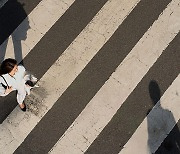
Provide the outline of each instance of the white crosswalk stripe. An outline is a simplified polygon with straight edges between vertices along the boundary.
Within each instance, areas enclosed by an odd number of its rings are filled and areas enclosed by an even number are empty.
[[[159,102],[155,105],[153,109],[144,120],[136,131],[131,138],[124,147],[124,149],[119,153],[122,154],[126,154],[133,153],[137,154],[142,153],[155,153],[157,149],[166,137],[180,118],[179,109],[179,107],[180,97],[176,94],[180,92],[180,75],[178,75],[178,77],[174,80],[173,84],[169,87],[165,93],[161,98]],[[164,126],[166,127],[161,131],[159,131],[159,128],[165,127]],[[142,148],[137,148],[137,147],[141,147]]]
[[[177,19],[180,9],[173,9],[178,7],[178,1],[173,1],[171,5],[165,10],[159,18],[145,34],[142,38],[130,53],[124,60],[110,78],[95,96],[74,122],[69,128],[56,145],[53,149],[52,153],[57,153],[58,151],[62,153],[69,153],[71,149],[75,153],[83,153],[90,145],[111,119],[126,99],[149,69],[162,53],[164,50],[180,29],[180,23],[176,28],[171,29],[171,25],[167,24],[167,17],[171,22],[172,24],[177,22]],[[177,11],[170,16],[172,9]],[[149,47],[153,45],[154,46],[153,50]],[[151,52],[147,52],[147,51],[151,49]],[[160,28],[162,31],[158,32]],[[91,126],[93,122],[95,125]],[[163,40],[160,39],[162,36]],[[85,141],[88,140],[88,142]]]
[[[0,47],[1,52],[5,50],[6,50],[6,54],[5,58],[14,57],[14,48],[14,44],[17,44],[17,42],[21,41],[21,46],[19,46],[17,50],[22,50],[22,58],[24,58],[33,48],[41,39],[46,33],[55,23],[65,12],[69,7],[73,4],[74,0],[69,0],[65,2],[64,1],[54,0],[42,0],[38,5],[17,28],[13,33],[12,36],[14,36],[13,41],[11,35],[9,40],[8,38]],[[27,32],[26,36],[27,35],[25,40],[20,40],[24,34],[23,34],[26,30]],[[19,62],[23,59],[17,59],[18,63]],[[9,41],[6,49],[6,46],[8,39]],[[0,59],[2,59],[1,56]]]
[[[120,19],[116,14],[121,8],[117,9],[116,12],[107,18],[106,13],[107,15],[111,11],[118,6],[116,1],[112,1],[111,3],[107,3],[107,5],[96,15],[92,21],[68,48],[62,55],[40,80],[38,84],[45,90],[48,95],[44,100],[42,96],[38,96],[39,102],[43,102],[44,111],[38,113],[38,117],[30,114],[28,119],[24,118],[22,120],[22,113],[15,111],[17,115],[11,114],[10,117],[11,122],[13,123],[16,121],[22,121],[25,126],[29,125],[28,129],[22,129],[23,126],[19,125],[19,127],[13,127],[8,125],[9,120],[2,122],[7,127],[9,131],[14,134],[14,140],[7,146],[11,146],[14,141],[18,146],[18,142],[21,143],[29,133],[45,114],[53,105],[56,101],[81,71],[85,66],[102,46],[113,33],[115,31],[119,24],[127,15],[132,7],[138,2],[137,0],[133,3],[129,4],[129,8],[124,13]],[[108,24],[113,15],[119,19],[114,21],[118,23]],[[83,53],[86,48],[95,52],[88,52],[92,55],[83,55]],[[99,27],[103,27],[104,24],[104,30],[98,31]],[[111,6],[115,6],[110,10],[106,9]],[[94,43],[96,43],[96,49],[91,49],[94,47]],[[55,81],[52,83],[47,83],[48,79],[50,81]],[[64,78],[64,80],[60,81],[59,82],[59,78]],[[73,71],[72,65],[74,65],[74,69]],[[28,113],[23,115],[26,117]],[[104,34],[104,35],[103,37],[100,33]],[[54,91],[55,90],[58,92],[54,93]],[[20,132],[21,136],[17,133]],[[124,1],[124,5],[128,5],[125,3]],[[77,49],[80,47],[81,50]],[[20,116],[20,119],[17,118]],[[104,36],[106,37],[105,40]],[[106,35],[104,33],[106,32]]]
[[[123,22],[142,0],[130,0],[132,1],[123,0],[119,1],[115,0],[108,0],[87,25],[71,43],[54,63],[46,72],[38,82],[39,89],[33,89],[31,95],[27,96],[26,103],[29,109],[27,112],[21,112],[17,106],[3,122],[0,126],[0,153],[5,154],[11,154],[16,151],[46,115],[69,87],[98,53],[102,47],[106,44]],[[132,49],[100,89],[89,102],[79,115],[55,144],[48,153],[76,154],[85,153],[95,140],[103,131],[118,110],[141,81],[169,45],[172,40],[176,37],[180,30],[180,4],[179,0],[172,0],[163,11]],[[159,148],[161,144],[168,135],[180,118],[178,113],[179,109],[178,103],[179,101],[179,81],[180,77],[179,74],[163,95],[160,100],[142,122],[132,136],[126,143],[123,149],[118,153],[154,153]],[[18,41],[18,39],[21,34],[22,29],[27,28],[27,20],[29,23],[29,28],[27,32],[27,38],[21,42],[22,58],[25,58],[47,33],[50,32],[51,28],[69,9],[76,0],[42,0],[35,8],[17,28],[12,35],[15,35],[15,41],[10,36],[0,47],[0,51],[6,52],[5,58],[10,57],[14,57],[12,50],[14,50],[13,42]],[[164,109],[168,109],[174,115],[175,121],[170,118],[169,119],[166,131],[160,133],[158,140],[154,139],[152,134],[150,141],[150,136],[149,129],[154,129],[155,125],[158,127],[162,127],[158,121],[170,115],[159,116],[160,112]],[[7,1],[0,2],[0,9],[1,9]],[[33,104],[29,105],[33,99],[37,101]],[[8,42],[8,47],[4,48]],[[0,54],[0,59],[4,58]],[[22,60],[18,58],[18,63]],[[153,121],[157,121],[156,125]]]

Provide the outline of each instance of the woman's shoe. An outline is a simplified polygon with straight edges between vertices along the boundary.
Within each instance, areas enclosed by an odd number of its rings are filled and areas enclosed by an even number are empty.
[[[23,103],[24,105],[23,109],[20,105],[21,110],[25,112],[26,111],[26,107],[25,103]]]
[[[34,83],[32,81],[28,80],[28,82],[27,80],[25,84],[31,87],[35,86],[34,85]]]

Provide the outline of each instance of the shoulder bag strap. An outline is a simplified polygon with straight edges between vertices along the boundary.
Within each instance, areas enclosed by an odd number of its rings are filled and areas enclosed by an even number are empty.
[[[3,76],[1,75],[0,75],[4,80],[7,86],[9,87],[8,83],[7,82]]]

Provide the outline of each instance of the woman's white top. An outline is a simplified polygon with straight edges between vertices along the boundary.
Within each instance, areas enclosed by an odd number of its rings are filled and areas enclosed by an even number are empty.
[[[5,96],[9,94],[5,94],[5,90],[1,83],[2,83],[7,86],[6,81],[8,84],[8,86],[12,87],[13,90],[18,90],[22,89],[22,85],[24,88],[25,82],[24,78],[25,72],[25,68],[21,65],[19,65],[18,68],[18,70],[13,77],[11,76],[7,73],[8,74],[5,74],[1,75],[5,78],[6,82],[4,80],[1,76],[0,79],[0,96]]]

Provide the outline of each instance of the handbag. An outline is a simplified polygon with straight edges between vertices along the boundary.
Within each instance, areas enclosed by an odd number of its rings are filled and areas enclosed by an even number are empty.
[[[2,82],[1,84],[6,90],[8,86],[9,87],[8,83],[7,82],[3,76],[1,75],[0,75],[4,80],[6,84],[5,86]]]

